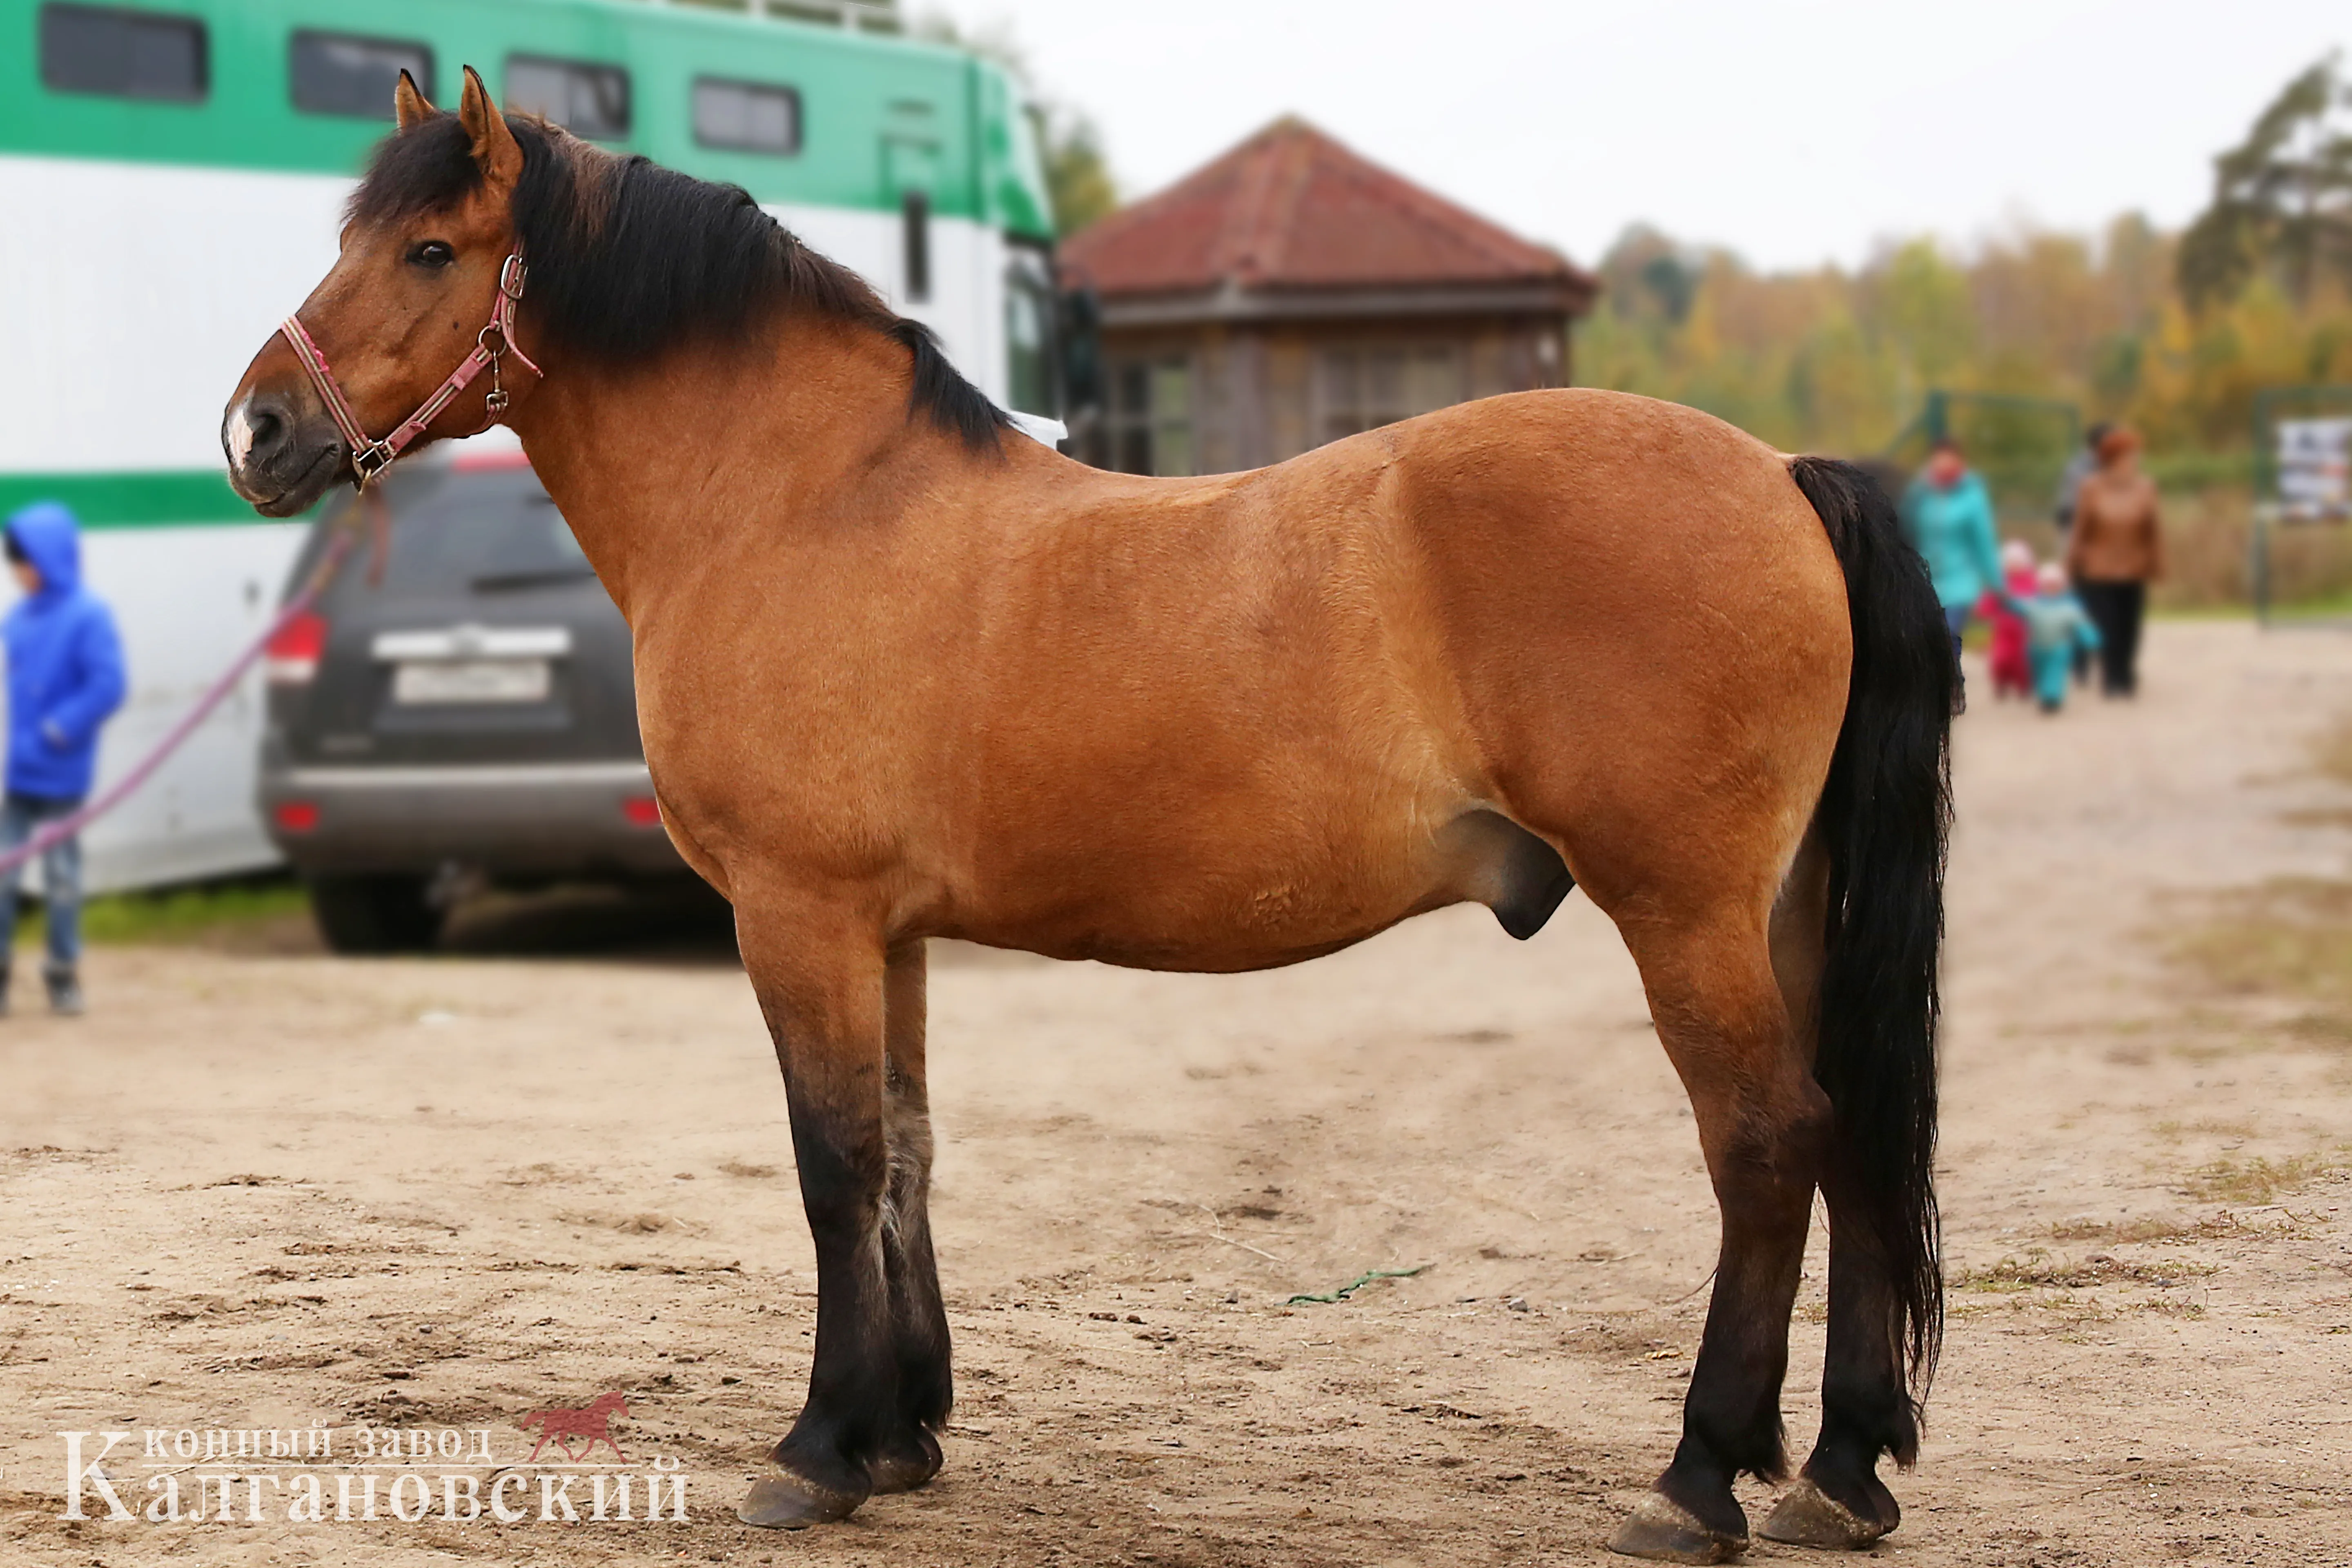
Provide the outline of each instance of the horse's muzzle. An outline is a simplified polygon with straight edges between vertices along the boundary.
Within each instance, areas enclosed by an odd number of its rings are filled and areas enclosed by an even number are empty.
[[[222,441],[232,488],[266,517],[290,517],[309,510],[350,468],[348,448],[335,425],[321,410],[305,409],[301,401],[258,389],[233,403],[224,416]]]

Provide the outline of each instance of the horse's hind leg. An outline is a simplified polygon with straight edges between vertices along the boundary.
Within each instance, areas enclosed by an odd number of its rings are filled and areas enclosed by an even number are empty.
[[[1841,1237],[1854,1230],[1853,1198],[1843,1192],[1832,1161],[1823,1183],[1831,1226],[1828,1342],[1822,1389],[1822,1421],[1819,1439],[1795,1486],[1785,1494],[1759,1531],[1767,1539],[1791,1544],[1850,1550],[1867,1547],[1900,1523],[1900,1506],[1874,1469],[1881,1455],[1890,1453],[1906,1466],[1916,1453],[1917,1424],[1904,1373],[1904,1351],[1894,1330],[1894,1283],[1873,1249]]]
[[[1916,1453],[1917,1422],[1906,1379],[1895,1281],[1875,1248],[1856,1239],[1870,1234],[1862,1197],[1833,1151],[1823,1167],[1822,1188],[1830,1215],[1829,1317],[1820,1437],[1795,1486],[1784,1495],[1758,1533],[1776,1542],[1824,1548],[1854,1549],[1868,1546],[1899,1523],[1900,1507],[1874,1469],[1883,1453],[1907,1466]],[[1774,926],[1776,960],[1803,1039],[1815,1036],[1827,884],[1825,858],[1810,840]]]
[[[876,935],[834,911],[761,899],[740,884],[735,889],[739,944],[783,1069],[800,1184],[816,1254],[819,1296],[812,1371],[803,1410],[737,1513],[746,1524],[795,1528],[843,1519],[871,1494],[869,1466],[893,1431],[899,1393],[882,1221],[889,1164],[884,1081],[884,954]]]
[[[1633,1555],[1689,1563],[1724,1562],[1747,1546],[1748,1522],[1730,1489],[1740,1471],[1776,1480],[1785,1469],[1780,1395],[1786,1366],[1788,1323],[1801,1271],[1811,1204],[1829,1132],[1830,1108],[1795,1047],[1790,1010],[1777,979],[1764,911],[1730,905],[1682,916],[1619,919],[1641,970],[1662,1041],[1689,1095],[1723,1222],[1719,1262],[1701,1347],[1685,1397],[1683,1437],[1652,1496],[1612,1536],[1612,1548]]]
[[[926,1083],[926,952],[919,940],[892,950],[886,973],[885,1128],[888,1142],[889,1173],[884,1199],[882,1236],[898,1379],[897,1424],[869,1467],[877,1493],[899,1492],[919,1487],[938,1472],[943,1459],[936,1434],[944,1424],[952,1403],[950,1338],[937,1277],[928,1213],[929,1181],[933,1151]]]

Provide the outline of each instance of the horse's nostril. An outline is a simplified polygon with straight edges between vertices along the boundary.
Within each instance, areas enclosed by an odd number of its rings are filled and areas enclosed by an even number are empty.
[[[231,409],[223,429],[223,444],[233,467],[266,466],[282,455],[293,437],[294,422],[278,402],[249,399]]]
[[[308,505],[323,485],[329,458],[338,448],[330,433],[307,418],[298,399],[276,392],[241,396],[226,411],[219,436],[231,489],[269,516],[283,516]]]

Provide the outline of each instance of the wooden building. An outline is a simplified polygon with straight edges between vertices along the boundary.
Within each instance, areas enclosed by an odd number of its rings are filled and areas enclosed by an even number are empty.
[[[1063,244],[1065,287],[1092,290],[1099,304],[1102,371],[1101,404],[1074,420],[1075,451],[1097,466],[1161,476],[1223,472],[1279,461],[1328,441],[1470,398],[1570,383],[1570,324],[1590,309],[1598,283],[1555,251],[1531,243],[1368,161],[1298,119],[1283,119],[1168,190],[1107,216]]]

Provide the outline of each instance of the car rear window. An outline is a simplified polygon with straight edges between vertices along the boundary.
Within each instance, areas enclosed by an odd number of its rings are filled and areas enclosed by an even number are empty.
[[[558,510],[532,474],[527,471],[435,476],[404,496],[396,482],[389,494],[393,518],[383,587],[394,592],[433,594],[491,593],[592,576],[593,572]],[[346,581],[362,580],[365,573],[353,571]]]

